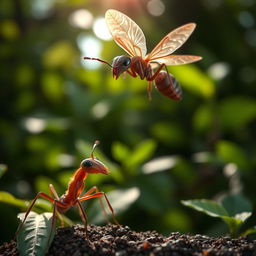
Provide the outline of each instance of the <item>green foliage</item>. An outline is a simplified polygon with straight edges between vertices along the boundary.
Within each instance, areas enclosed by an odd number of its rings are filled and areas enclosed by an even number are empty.
[[[226,141],[219,141],[217,145],[217,153],[222,160],[227,163],[234,163],[242,170],[248,170],[248,165],[249,161],[246,155],[241,148],[234,143]]]
[[[237,237],[239,234],[239,229],[244,222],[251,216],[252,212],[252,207],[250,202],[246,198],[241,195],[230,195],[222,198],[220,203],[210,200],[203,199],[197,200],[199,199],[191,200],[183,200],[181,201],[183,205],[188,206],[196,210],[204,213],[210,216],[222,219],[228,226],[231,237]],[[246,234],[251,233],[256,233],[256,228],[250,228],[242,233]]]
[[[224,128],[229,129],[238,129],[238,130],[245,127],[256,118],[256,103],[255,99],[248,97],[236,96],[234,96],[222,101],[219,107],[220,109],[220,118]]]
[[[215,93],[215,89],[214,84],[210,77],[205,74],[199,69],[196,67],[192,65],[184,65],[186,66],[182,66],[176,67],[171,69],[172,72],[178,80],[182,85],[184,87],[193,93],[206,98],[211,98],[213,97]],[[184,72],[189,78],[190,76],[190,79],[188,79],[184,76]]]
[[[30,204],[26,201],[15,198],[14,196],[7,192],[1,191],[0,194],[0,202],[6,203],[20,208],[24,208],[28,207],[28,204]]]
[[[46,253],[50,244],[54,237],[55,231],[55,227],[52,227],[52,213],[48,213],[38,214],[34,212],[30,212],[20,231],[17,236],[17,246],[19,253],[19,255],[24,256],[44,256]],[[21,213],[17,216],[22,222],[24,218],[25,213]],[[50,232],[52,228],[52,233]]]
[[[138,170],[139,166],[147,160],[151,159],[150,158],[153,154],[156,148],[156,142],[153,140],[148,139],[143,141],[137,145],[136,145],[134,149],[130,149],[122,143],[118,142],[113,143],[112,152],[113,152],[113,156],[116,160],[120,161],[124,169],[127,170],[128,174],[132,175],[136,175],[136,170]]]
[[[213,198],[222,193],[242,192],[256,206],[256,193],[255,189],[256,171],[255,125],[256,109],[255,42],[253,35],[254,28],[250,18],[256,11],[256,1],[192,1],[162,1],[166,11],[160,16],[152,16],[145,5],[140,7],[133,1],[128,5],[114,0],[111,6],[98,0],[97,9],[94,0],[36,1],[17,0],[13,1],[2,1],[0,11],[1,16],[0,25],[0,104],[1,108],[0,129],[0,189],[0,214],[2,229],[0,243],[12,239],[17,228],[16,217],[18,211],[25,211],[39,190],[49,194],[48,184],[53,183],[60,197],[66,191],[68,182],[83,159],[90,156],[92,144],[98,138],[101,142],[94,155],[109,167],[110,175],[90,175],[86,181],[86,190],[96,186],[108,195],[119,192],[112,203],[119,209],[118,197],[123,200],[125,193],[135,188],[140,193],[137,199],[127,204],[118,215],[119,222],[137,230],[156,230],[165,234],[175,231],[210,234],[211,230],[215,230],[214,235],[223,232],[208,216],[193,218],[188,209],[179,203],[183,198]],[[84,56],[101,58],[109,62],[115,57],[126,53],[112,40],[108,41],[98,38],[92,26],[99,16],[103,16],[107,8],[123,10],[144,30],[149,51],[171,30],[189,21],[197,22],[197,28],[186,43],[175,54],[191,54],[203,56],[202,61],[187,65],[167,67],[179,82],[183,91],[183,101],[176,102],[164,97],[152,85],[152,101],[147,98],[147,82],[127,75],[114,81],[109,66],[90,61],[83,61]],[[104,216],[101,209],[94,210],[94,201],[98,206],[98,200],[88,200],[84,206],[89,217],[89,223],[96,221],[93,216]],[[38,213],[50,212],[52,208],[50,202],[39,199],[33,210]],[[74,24],[75,11],[85,9],[91,13],[93,22],[84,27],[78,25],[91,19],[79,16]],[[71,210],[63,217],[76,223],[81,221],[76,211]],[[234,217],[238,210],[230,210],[229,216]],[[251,226],[256,225],[251,216]],[[88,40],[94,42],[88,45]]]

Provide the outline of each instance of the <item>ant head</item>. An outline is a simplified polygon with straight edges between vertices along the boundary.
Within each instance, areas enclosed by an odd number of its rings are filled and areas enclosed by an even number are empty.
[[[95,141],[95,143],[92,150],[91,157],[83,160],[80,165],[80,167],[86,171],[88,173],[99,173],[106,174],[106,176],[109,172],[108,168],[100,161],[99,160],[95,158],[93,154],[96,147],[99,143],[99,141]]]
[[[131,66],[131,58],[127,56],[123,55],[122,56],[118,56],[114,58],[112,63],[113,71],[113,77],[117,79],[117,78]]]

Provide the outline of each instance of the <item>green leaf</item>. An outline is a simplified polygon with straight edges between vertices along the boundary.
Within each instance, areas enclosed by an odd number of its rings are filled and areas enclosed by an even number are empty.
[[[232,142],[221,140],[223,141],[219,141],[216,147],[217,149],[217,153],[222,160],[227,163],[234,163],[240,168],[244,170],[246,170],[250,167],[248,165],[249,161],[246,155],[243,150],[239,146]]]
[[[238,229],[241,224],[248,218],[251,216],[251,212],[242,212],[232,217],[228,215],[228,213],[224,207],[216,202],[215,201],[203,199],[199,200],[195,199],[196,200],[191,200],[181,201],[183,205],[188,206],[194,209],[205,213],[210,216],[220,218],[228,225],[229,229],[229,231],[232,237],[237,237],[238,233]]]
[[[59,68],[61,67],[67,69],[72,67],[73,63],[74,60],[77,55],[77,52],[73,45],[68,41],[62,40],[62,41],[55,42],[57,43],[51,45],[45,52],[43,56],[43,64],[48,68]]]
[[[7,192],[1,191],[0,192],[0,202],[6,203],[20,208],[27,208],[27,207],[29,204],[29,202],[27,201],[15,198],[14,196]]]
[[[247,212],[243,212],[245,213],[238,214],[233,217],[225,216],[223,216],[221,217],[226,224],[228,225],[229,229],[229,231],[232,237],[237,237],[238,235],[238,229],[241,224],[248,218],[251,216],[251,213]]]
[[[42,85],[42,89],[47,98],[53,102],[57,102],[62,99],[63,93],[63,81],[62,77],[58,74],[54,72],[44,72],[42,76],[42,82],[41,80]]]
[[[153,154],[156,148],[156,143],[154,140],[148,139],[149,140],[144,140],[142,143],[138,144],[136,148],[135,148],[130,156],[126,161],[126,166],[131,167],[129,166],[136,167],[144,162],[150,158]]]
[[[208,104],[204,104],[204,105],[199,106],[195,113],[193,117],[193,124],[197,132],[209,132],[210,128],[211,130],[214,123],[214,110],[212,106]]]
[[[153,136],[164,144],[170,146],[179,146],[185,143],[186,139],[186,134],[181,126],[176,122],[158,122],[151,127],[151,132]]]
[[[215,201],[203,199],[197,199],[193,200],[183,200],[181,201],[183,205],[190,207],[198,211],[203,212],[208,215],[214,217],[219,217],[228,216],[228,214],[224,207],[223,207]]]
[[[230,216],[234,216],[243,212],[252,212],[252,205],[250,201],[242,195],[240,194],[237,194],[233,195],[228,195],[222,198],[221,201],[222,206],[225,208]]]
[[[38,214],[34,212],[30,212],[26,220],[17,236],[17,246],[20,256],[43,256],[45,255],[52,240],[54,236],[55,231],[55,227],[52,227],[52,213],[48,213]],[[17,217],[22,220],[24,219],[25,213],[19,213]],[[51,229],[53,228],[52,233],[50,238]]]
[[[235,215],[234,218],[237,220],[241,220],[239,221],[243,222],[249,218],[252,214],[252,212],[242,212],[240,213]]]
[[[226,129],[231,129],[235,130],[245,126],[256,118],[256,103],[255,99],[245,97],[238,96],[230,98],[229,98],[219,103],[219,111],[222,124]]]
[[[243,236],[247,236],[253,234],[255,234],[256,232],[256,226],[251,228],[250,228],[246,230],[246,231],[241,234]]]
[[[112,145],[112,153],[116,160],[120,161],[121,163],[125,162],[127,158],[129,158],[131,153],[128,147],[125,145],[119,142],[114,142]]]
[[[185,88],[196,94],[197,94],[206,98],[210,98],[214,96],[215,92],[215,86],[211,78],[194,65],[183,65],[181,66],[177,66],[170,68],[171,72],[180,83]]]
[[[17,207],[21,209],[27,209],[31,202],[28,200],[24,200],[15,198],[12,194],[8,193],[9,192],[0,191],[0,202],[4,203]],[[36,212],[48,211],[51,210],[52,206],[52,205],[49,201],[42,199],[39,198],[36,202],[34,208]]]

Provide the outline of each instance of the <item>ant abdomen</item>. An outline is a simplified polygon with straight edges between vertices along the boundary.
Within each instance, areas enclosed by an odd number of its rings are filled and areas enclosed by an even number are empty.
[[[182,99],[182,91],[181,87],[179,83],[174,77],[174,76],[167,72],[163,70],[159,72],[155,79],[155,84],[160,93],[161,93],[167,97],[178,101]]]

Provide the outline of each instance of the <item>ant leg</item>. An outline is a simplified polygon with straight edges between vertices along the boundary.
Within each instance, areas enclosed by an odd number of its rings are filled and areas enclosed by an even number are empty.
[[[98,187],[94,186],[92,188],[87,191],[87,192],[82,195],[82,197],[84,197],[90,195],[95,192],[98,193],[99,191]],[[101,197],[98,197],[100,202],[100,204],[103,210],[104,216],[106,220],[106,222],[110,223],[109,222],[109,221],[107,213],[105,208]]]
[[[80,215],[84,224],[86,235],[86,237],[88,237],[88,233],[87,226],[88,223],[86,214],[78,198],[77,201],[77,202],[79,210]]]
[[[105,193],[103,192],[98,192],[92,195],[84,196],[80,198],[77,199],[81,202],[82,201],[83,201],[93,198],[104,196],[105,199],[108,205],[110,212],[111,210],[112,217],[114,221],[117,225],[120,225],[116,219],[114,211]]]
[[[150,81],[148,81],[148,85],[147,89],[149,101],[151,101],[152,100],[151,91],[152,88],[151,87],[152,82]]]
[[[15,237],[17,236],[26,220],[26,219],[28,216],[35,203],[39,197],[42,197],[46,199],[52,203],[54,203],[54,199],[49,196],[46,194],[42,192],[39,192],[36,196],[32,202],[25,215],[23,220],[19,225],[15,235]]]
[[[148,80],[148,81],[152,81],[155,80],[156,77],[162,69],[163,67],[167,67],[166,66],[163,62],[163,64],[161,64],[157,70],[155,72]]]
[[[148,85],[147,89],[148,95],[148,97],[150,101],[152,100],[151,93],[151,89],[152,89],[151,87],[152,83],[155,79],[164,66],[166,67],[166,65],[165,64],[161,64],[153,75],[152,74],[151,72],[150,76],[147,77]]]
[[[133,77],[137,77],[137,74],[132,70],[126,70],[127,73]]]
[[[57,193],[53,185],[51,184],[49,184],[49,189],[52,194],[52,196],[53,194],[55,198],[56,198],[59,202],[60,198]]]
[[[55,198],[58,202],[60,199],[60,198],[57,193],[53,185],[51,184],[49,184],[49,189],[52,195],[54,195]],[[58,217],[60,221],[62,227],[64,227],[64,221],[61,214],[57,211],[57,208],[56,210],[56,214]]]
[[[114,210],[111,205],[107,196],[104,192],[103,194],[104,196],[109,208],[111,212],[112,216],[113,219],[116,224],[116,225],[120,226],[120,225],[117,220],[115,216]]]

